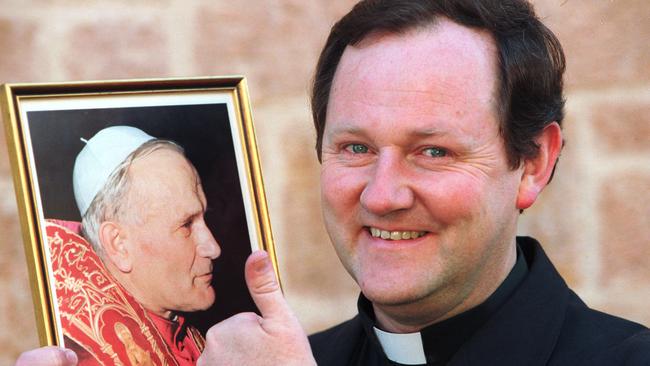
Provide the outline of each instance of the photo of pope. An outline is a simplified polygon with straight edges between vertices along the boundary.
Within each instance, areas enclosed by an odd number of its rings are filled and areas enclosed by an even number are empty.
[[[196,328],[189,325],[181,314],[208,309],[215,302],[215,291],[211,284],[214,259],[220,255],[221,248],[204,220],[207,203],[200,179],[195,168],[185,155],[182,147],[172,141],[155,138],[136,128],[127,126],[112,126],[101,130],[88,140],[76,158],[73,173],[74,198],[82,218],[81,224],[49,219],[46,228],[51,253],[58,305],[66,347],[76,351],[80,365],[115,364],[150,365],[194,365],[204,347],[203,338]]]

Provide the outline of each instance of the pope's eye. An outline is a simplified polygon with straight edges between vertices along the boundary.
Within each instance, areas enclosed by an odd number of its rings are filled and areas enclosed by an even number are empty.
[[[368,147],[364,145],[360,144],[351,144],[347,146],[346,149],[355,154],[360,154],[367,153],[368,151]]]
[[[443,157],[447,156],[447,152],[445,149],[434,147],[430,147],[423,150],[424,154],[430,157]]]

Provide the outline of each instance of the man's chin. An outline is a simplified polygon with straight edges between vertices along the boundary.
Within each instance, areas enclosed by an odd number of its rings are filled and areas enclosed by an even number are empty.
[[[383,286],[381,287],[368,287],[362,288],[362,292],[365,297],[373,303],[377,305],[391,307],[407,306],[419,302],[427,297],[428,293],[421,293],[424,291],[418,291],[415,289],[404,287],[405,286],[399,287]]]
[[[206,310],[210,308],[215,302],[216,298],[215,294],[214,289],[210,288],[210,290],[208,294],[206,294],[203,300],[202,307],[198,310]]]
[[[186,312],[190,312],[203,311],[209,309],[215,302],[215,294],[213,289],[209,293],[203,294],[188,306],[181,311]]]

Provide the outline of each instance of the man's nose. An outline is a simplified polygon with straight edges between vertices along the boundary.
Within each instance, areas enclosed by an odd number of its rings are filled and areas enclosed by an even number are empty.
[[[221,254],[221,249],[218,243],[205,223],[202,223],[200,231],[197,236],[197,254],[202,257],[213,259],[216,259]]]
[[[370,174],[361,195],[360,199],[362,207],[370,213],[375,215],[382,216],[401,210],[410,208],[414,203],[414,193],[409,185],[408,168],[407,163],[401,155],[397,152],[393,152],[380,153]]]

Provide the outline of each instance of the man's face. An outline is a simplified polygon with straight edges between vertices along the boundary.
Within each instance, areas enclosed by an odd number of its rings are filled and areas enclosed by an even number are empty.
[[[212,260],[219,256],[220,248],[204,220],[206,201],[199,179],[194,169],[180,153],[167,149],[159,149],[135,161],[129,169],[131,184],[125,210],[134,210],[131,218],[122,223],[132,265],[132,270],[128,276],[136,299],[152,312],[168,316],[173,311],[194,311],[207,309],[215,301],[215,293],[211,285],[212,275]]]
[[[358,46],[346,48],[336,72],[329,100],[322,152],[322,197],[325,223],[340,259],[379,312],[410,306],[414,313],[431,311],[430,318],[450,316],[493,291],[515,261],[514,241],[518,211],[515,205],[522,169],[509,169],[495,111],[496,53],[492,39],[487,35],[441,19],[436,27],[427,27],[399,35],[373,34]]]

